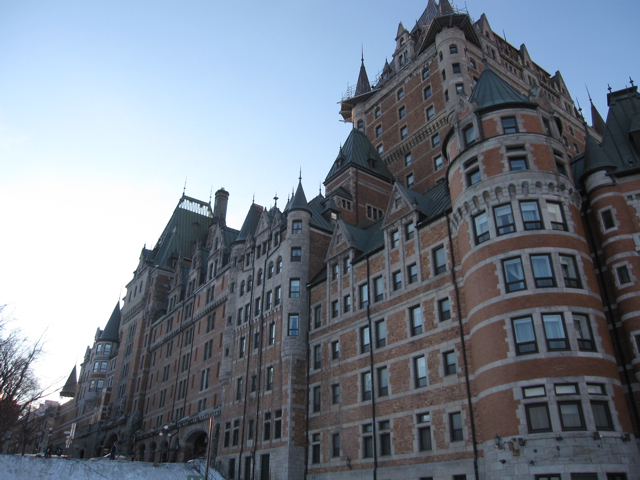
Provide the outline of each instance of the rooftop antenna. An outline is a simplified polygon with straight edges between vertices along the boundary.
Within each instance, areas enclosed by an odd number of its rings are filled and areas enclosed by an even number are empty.
[[[187,177],[185,177],[185,182],[183,188],[183,196],[185,196],[186,188],[187,181]]]
[[[210,188],[210,189],[209,205],[211,204],[212,194],[212,185]]]
[[[277,207],[277,201],[279,197],[278,198],[277,193],[276,191],[274,198],[273,196],[274,202],[274,208]]]

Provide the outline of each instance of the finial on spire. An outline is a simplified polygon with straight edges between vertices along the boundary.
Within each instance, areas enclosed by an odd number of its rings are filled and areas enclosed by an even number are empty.
[[[363,64],[364,61],[363,48],[363,44],[361,44],[361,60]]]
[[[301,166],[300,168],[299,180],[301,183]]]
[[[629,78],[631,86],[632,87],[634,87],[634,82],[632,78],[630,76]]]
[[[185,177],[185,182],[183,188],[183,196],[185,196],[186,191],[187,177]]]
[[[587,91],[588,95],[588,96],[590,103],[594,103],[592,101],[592,98],[591,98],[589,90],[587,85],[585,83],[585,87]]]
[[[209,205],[211,204],[212,194],[212,185],[210,188],[210,189]]]
[[[322,195],[322,191],[321,188],[322,184],[320,180],[319,183],[319,195]]]
[[[274,207],[277,207],[277,201],[279,197],[278,196],[276,191],[274,198],[273,196],[274,200]]]
[[[610,94],[612,91],[612,89],[609,83],[608,86],[608,90]]]
[[[255,191],[253,194],[252,200],[252,204],[255,204]]]

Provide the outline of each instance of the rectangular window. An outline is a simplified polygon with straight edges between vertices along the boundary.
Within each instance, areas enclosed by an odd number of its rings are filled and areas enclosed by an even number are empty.
[[[383,278],[384,277],[380,276],[374,279],[374,296],[375,302],[377,302],[383,300],[384,296],[384,289]]]
[[[351,296],[349,295],[347,295],[343,297],[343,310],[345,314],[351,310]]]
[[[438,301],[438,314],[440,322],[445,321],[450,319],[451,317],[450,305],[449,298],[446,298]]]
[[[381,125],[377,125],[375,128],[375,134],[376,138],[380,137],[382,133],[382,127]]]
[[[313,413],[317,413],[320,412],[321,408],[321,387],[316,385],[313,389]]]
[[[443,162],[442,157],[440,154],[433,159],[434,165],[434,171],[438,171],[439,170],[443,167]]]
[[[373,458],[373,438],[372,436],[373,428],[372,424],[367,424],[362,426],[363,438],[362,436],[363,442],[363,458]]]
[[[619,281],[621,285],[631,282],[630,277],[627,266],[623,265],[624,266],[617,267],[616,269]]]
[[[569,348],[564,322],[562,314],[543,314],[542,317],[548,349],[549,351],[560,350],[568,350]]]
[[[555,283],[550,255],[532,255],[530,256],[535,284],[537,288],[554,287]]]
[[[486,241],[490,238],[487,216],[486,212],[483,212],[473,217],[474,223],[474,228],[476,246]]]
[[[480,182],[481,178],[480,171],[478,167],[472,169],[465,172],[467,181],[467,186],[471,186],[476,184],[476,183]]]
[[[300,280],[298,279],[291,279],[290,282],[290,298],[299,298],[300,296]]]
[[[503,130],[505,134],[509,134],[518,133],[517,123],[515,117],[507,117],[501,119]]]
[[[338,359],[340,356],[339,341],[333,341],[331,344],[332,359]]]
[[[321,306],[317,306],[314,310],[314,328],[316,329],[321,327],[322,314],[322,310]]]
[[[512,321],[516,346],[516,350],[518,355],[534,353],[538,353],[538,350],[532,318],[530,317],[522,317],[524,318],[513,319]]]
[[[399,240],[400,234],[399,236],[399,231],[395,230],[396,231],[391,232],[391,248],[394,248],[398,246],[399,244]]]
[[[318,369],[321,368],[322,358],[322,356],[321,345],[318,345],[314,346],[314,369]]]
[[[263,434],[263,441],[267,441],[271,439],[271,414],[270,412],[266,412],[264,413]]]
[[[586,315],[577,314],[573,313],[573,322],[580,351],[595,351],[595,345],[588,318]]]
[[[300,220],[293,220],[292,223],[292,233],[295,234],[300,234],[302,231],[302,221]]]
[[[340,435],[338,434],[333,434],[332,437],[332,457],[335,458],[340,457]]]
[[[455,85],[457,95],[463,95],[464,93],[464,85],[461,83],[459,83]],[[474,140],[475,142],[475,139],[473,139],[472,144]],[[469,145],[470,145],[470,143],[466,144]]]
[[[528,169],[526,157],[509,157],[509,166],[511,171],[521,171],[526,170]]]
[[[405,90],[401,89],[397,92],[397,99],[400,100],[404,98],[404,91]]]
[[[273,366],[270,366],[266,368],[265,389],[268,391],[272,390],[273,386],[274,370]]]
[[[581,404],[579,401],[570,401],[568,402],[558,402],[558,406],[562,429],[563,431],[586,430],[583,416]]]
[[[301,248],[297,247],[295,247],[291,249],[291,261],[294,262],[301,262]]]
[[[366,372],[362,374],[362,401],[371,400],[372,396],[372,389],[371,372]]]
[[[414,380],[415,388],[418,388],[427,386],[427,379],[426,360],[424,356],[419,356],[421,357],[414,358]]]
[[[274,293],[274,305],[279,305],[281,300],[281,287],[279,286],[275,288]]]
[[[505,285],[507,293],[513,292],[525,289],[526,287],[522,262],[520,257],[514,258],[502,261],[505,278]]]
[[[446,272],[446,263],[445,250],[444,245],[433,250],[434,274],[437,275]]]
[[[537,201],[528,201],[520,203],[521,211],[523,219],[524,226],[526,230],[542,229],[543,225]]]
[[[525,409],[527,418],[528,430],[529,433],[535,433],[548,432],[552,431],[548,407],[547,403],[534,403],[532,404],[526,404]]]
[[[339,384],[334,384],[331,386],[332,398],[332,403],[335,404],[340,403],[340,388]]]
[[[439,134],[435,134],[431,139],[432,145],[433,148],[437,147],[440,143],[440,139]]]
[[[402,126],[400,130],[400,138],[403,139],[407,138],[408,134],[408,130],[407,126]]]
[[[369,284],[364,284],[359,286],[359,290],[360,308],[364,308],[364,307],[368,306],[369,302],[368,285]]]
[[[423,325],[421,311],[421,306],[417,306],[409,309],[410,324],[411,328],[411,335],[414,336],[423,333]]]
[[[376,337],[376,348],[381,348],[386,346],[386,325],[384,320],[380,320],[375,323]]]
[[[346,257],[343,261],[343,270],[344,274],[350,273],[351,269],[351,262],[350,257]]]
[[[379,436],[380,444],[380,456],[387,456],[391,455],[391,442],[390,425],[390,421],[386,420],[378,423]]]
[[[507,204],[494,208],[494,213],[496,224],[497,234],[502,235],[514,232],[516,230],[515,227],[514,217],[512,212],[512,208],[511,204]]]
[[[450,422],[450,442],[459,441],[463,441],[463,432],[461,412],[457,412],[449,414]]]
[[[389,395],[389,376],[387,367],[382,367],[377,370],[378,376],[377,375],[378,385],[378,396],[380,397]]]
[[[547,202],[547,209],[551,223],[552,229],[566,232],[567,228],[562,207],[560,204],[549,202]]]
[[[410,173],[410,174],[406,176],[406,184],[407,188],[413,188],[415,184],[415,181],[413,173]]]
[[[275,323],[271,323],[269,326],[268,345],[274,345],[275,341],[276,331],[275,327]]]
[[[368,353],[370,350],[370,331],[368,326],[367,326],[360,328],[360,353]]]
[[[445,376],[452,375],[456,373],[456,359],[454,351],[449,351],[444,353],[443,354],[443,358],[444,374]]]
[[[236,400],[239,401],[242,397],[243,384],[243,380],[242,378],[238,378],[237,381]]]
[[[338,300],[336,300],[332,302],[332,318],[334,318],[338,317],[339,313],[339,304]]]
[[[402,276],[401,271],[397,271],[392,274],[394,291],[396,291],[402,288]]]
[[[290,316],[289,314],[288,335],[291,336],[298,336],[299,334],[299,315],[295,314],[291,314]]]
[[[577,268],[575,257],[572,256],[560,255],[560,260],[565,286],[569,288],[582,288]]]
[[[430,414],[428,413],[417,414],[418,433],[419,445],[419,451],[428,451],[432,449],[431,433],[430,428]]]
[[[614,228],[615,226],[614,218],[613,217],[612,210],[608,209],[607,210],[601,211],[600,215],[601,217],[604,230],[608,230]]]
[[[409,284],[415,283],[418,279],[417,266],[416,264],[413,264],[407,267],[408,279]]]
[[[433,106],[429,106],[426,110],[426,117],[427,121],[428,121],[432,120],[435,116],[435,109]]]
[[[473,125],[470,125],[464,129],[465,145],[468,147],[474,143],[476,142],[475,131]]]
[[[412,163],[412,155],[413,154],[409,153],[405,155],[405,166],[410,166]]]
[[[402,120],[406,115],[406,110],[405,106],[402,106],[398,111],[398,115],[400,120]]]
[[[453,73],[456,74],[460,74],[461,72],[461,68],[459,63],[453,63],[452,65]]]
[[[425,100],[429,99],[432,95],[432,89],[430,85],[423,89],[423,94],[424,100]]]
[[[405,236],[406,240],[409,240],[415,237],[415,226],[413,222],[412,222],[405,225]]]
[[[524,398],[541,397],[547,396],[546,395],[546,391],[544,386],[542,385],[538,385],[540,386],[525,387],[522,389]]]
[[[596,428],[596,430],[601,431],[603,430],[608,431],[614,430],[610,412],[608,404],[606,401],[592,401],[591,404],[592,411]]]

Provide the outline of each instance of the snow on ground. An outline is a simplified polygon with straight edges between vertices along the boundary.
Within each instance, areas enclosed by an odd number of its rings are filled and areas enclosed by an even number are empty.
[[[0,479],[5,480],[34,480],[38,479],[53,480],[175,480],[186,480],[189,475],[200,475],[191,465],[178,463],[153,465],[152,463],[138,462],[95,461],[73,459],[66,459],[16,456],[10,455],[0,455]],[[220,475],[212,470],[209,480],[224,480]]]

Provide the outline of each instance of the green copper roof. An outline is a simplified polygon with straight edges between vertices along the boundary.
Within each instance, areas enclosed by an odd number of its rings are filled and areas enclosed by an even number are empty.
[[[302,210],[310,212],[309,208],[303,188],[300,180],[295,194],[288,208],[288,211],[298,210]]]
[[[119,329],[121,318],[121,316],[119,304],[116,305],[106,326],[99,339],[99,341],[110,341],[119,342]]]
[[[526,97],[518,92],[488,66],[485,60],[483,71],[469,100],[471,102],[476,102],[479,110],[496,109],[516,105],[524,105],[530,107],[535,105]]]
[[[248,237],[254,235],[262,213],[263,207],[254,203],[252,203],[241,229],[235,241],[238,242],[247,240]]]
[[[354,167],[370,173],[376,176],[386,180],[390,183],[393,181],[393,177],[377,151],[363,132],[357,129],[353,129],[341,149],[330,171],[325,180],[325,185],[333,178],[343,171],[350,167]]]
[[[77,382],[76,366],[75,365],[67,380],[60,392],[60,397],[75,397]]]
[[[615,164],[608,156],[603,149],[587,131],[587,133],[583,164],[580,181],[585,176],[596,171],[604,169],[614,169],[618,167]]]
[[[325,200],[322,195],[318,195],[309,202],[308,206],[311,213],[310,225],[312,226],[328,232],[333,232],[334,226],[330,219],[330,213],[325,213],[326,209],[323,203]],[[331,205],[331,201],[327,203]],[[335,203],[333,203],[334,207]]]

